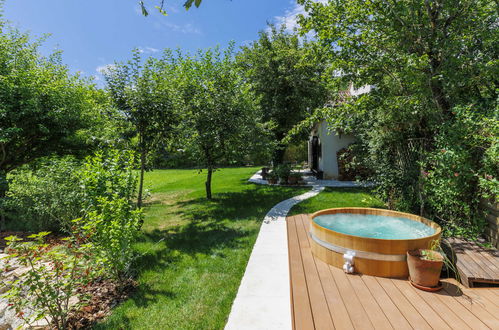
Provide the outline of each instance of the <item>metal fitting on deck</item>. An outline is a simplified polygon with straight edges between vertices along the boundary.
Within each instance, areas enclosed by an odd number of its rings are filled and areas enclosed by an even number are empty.
[[[354,273],[354,262],[355,252],[353,251],[347,251],[343,256],[343,258],[345,262],[343,266],[343,268],[344,272],[350,274]]]

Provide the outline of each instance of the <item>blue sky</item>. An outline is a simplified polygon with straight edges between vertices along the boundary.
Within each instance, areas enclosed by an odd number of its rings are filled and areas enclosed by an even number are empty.
[[[4,18],[23,31],[27,31],[35,37],[48,33],[52,34],[41,49],[45,54],[54,49],[63,50],[63,61],[74,71],[80,71],[86,75],[96,75],[99,80],[98,70],[115,61],[127,60],[130,56],[132,48],[139,47],[147,55],[156,55],[163,48],[179,48],[192,52],[200,48],[206,48],[220,44],[223,48],[233,39],[239,46],[257,38],[259,31],[266,28],[267,22],[278,23],[287,22],[291,27],[294,23],[293,16],[302,9],[292,0],[204,0],[200,9],[193,8],[186,12],[182,6],[183,0],[166,0],[165,8],[169,15],[165,17],[161,15],[153,8],[160,0],[144,0],[150,8],[151,15],[147,18],[141,15],[138,0],[6,0],[4,7]]]

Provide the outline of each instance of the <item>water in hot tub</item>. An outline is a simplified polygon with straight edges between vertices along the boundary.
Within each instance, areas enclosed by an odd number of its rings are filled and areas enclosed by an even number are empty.
[[[429,236],[435,234],[435,229],[428,226],[423,223],[411,220],[406,218],[364,214],[339,213],[337,214],[326,214],[315,217],[314,221],[321,226],[344,234],[371,238],[386,239],[414,239]]]

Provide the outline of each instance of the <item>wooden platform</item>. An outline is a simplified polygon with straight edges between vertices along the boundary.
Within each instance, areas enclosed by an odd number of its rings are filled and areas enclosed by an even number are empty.
[[[450,245],[454,252],[456,257],[456,266],[461,278],[462,284],[471,288],[476,286],[476,284],[481,283],[499,285],[499,251],[495,249],[488,249],[479,246],[475,243],[460,239],[454,238],[448,238],[444,240]]]
[[[468,289],[453,280],[444,280],[444,290],[436,293],[423,292],[412,287],[408,281],[369,276],[347,275],[340,269],[330,266],[314,257],[311,252],[308,231],[308,219],[306,215],[287,217],[291,282],[291,300],[293,324],[293,329],[415,329],[499,329],[499,289],[492,288],[480,289]]]

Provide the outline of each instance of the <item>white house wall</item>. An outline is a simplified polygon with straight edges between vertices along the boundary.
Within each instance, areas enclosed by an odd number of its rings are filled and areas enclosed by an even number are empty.
[[[351,135],[338,134],[334,131],[330,131],[326,122],[322,121],[318,126],[317,134],[320,140],[321,148],[321,156],[319,159],[319,169],[324,172],[324,179],[336,179],[339,174],[338,170],[337,153],[340,150],[355,142],[355,137]]]

